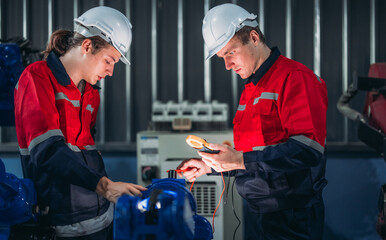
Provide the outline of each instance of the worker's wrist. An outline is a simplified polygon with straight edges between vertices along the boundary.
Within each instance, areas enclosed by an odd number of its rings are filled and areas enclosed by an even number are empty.
[[[238,151],[237,153],[239,156],[240,162],[239,169],[245,170],[246,168],[244,162],[244,155],[242,151]]]
[[[206,170],[205,168],[206,172],[206,174],[211,174],[212,172],[212,168],[206,165],[205,166]]]
[[[109,183],[110,185],[111,180],[104,176],[99,180],[99,181],[96,187],[96,192],[99,194],[104,195],[106,192],[108,188]]]

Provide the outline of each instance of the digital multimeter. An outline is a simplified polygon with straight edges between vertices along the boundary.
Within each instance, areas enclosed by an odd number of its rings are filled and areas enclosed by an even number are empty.
[[[221,152],[218,150],[214,150],[209,147],[209,143],[206,140],[199,137],[193,135],[189,135],[188,137],[187,135],[186,141],[190,146],[202,152],[210,153],[215,154]]]

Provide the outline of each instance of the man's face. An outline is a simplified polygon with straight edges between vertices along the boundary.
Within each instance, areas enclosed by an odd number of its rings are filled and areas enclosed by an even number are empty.
[[[217,56],[224,59],[226,69],[235,71],[243,80],[251,76],[257,69],[258,57],[258,53],[255,42],[251,39],[248,43],[244,45],[238,37],[234,36],[227,44],[227,45],[218,52]]]

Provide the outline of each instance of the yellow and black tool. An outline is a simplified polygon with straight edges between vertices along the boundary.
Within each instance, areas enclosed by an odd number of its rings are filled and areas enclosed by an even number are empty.
[[[206,140],[199,137],[193,135],[189,135],[188,137],[187,135],[186,141],[190,146],[202,152],[210,153],[215,154],[221,152],[218,150],[214,150],[209,147],[209,143]]]

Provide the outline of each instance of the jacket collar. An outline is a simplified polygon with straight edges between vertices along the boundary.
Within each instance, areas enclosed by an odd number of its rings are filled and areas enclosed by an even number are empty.
[[[279,57],[281,54],[278,48],[277,47],[273,47],[272,49],[271,47],[271,53],[270,55],[258,69],[254,74],[249,77],[245,84],[251,83],[252,81],[255,86],[258,82],[272,66]]]
[[[51,51],[47,57],[47,65],[51,70],[58,83],[62,85],[62,86],[66,86],[71,84],[71,80],[64,67],[62,63],[59,58],[59,55],[53,51]],[[100,87],[96,85],[90,85],[95,89],[100,89]]]

